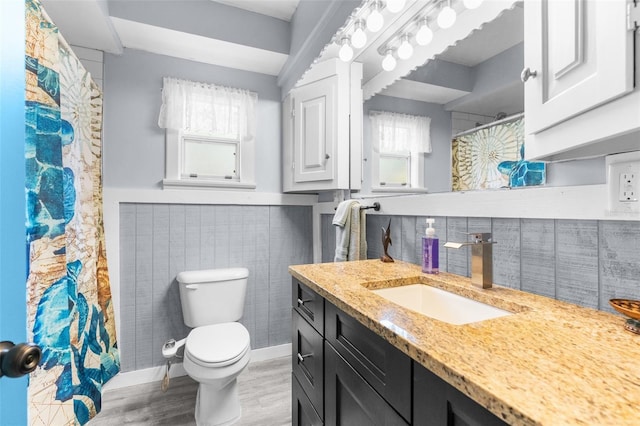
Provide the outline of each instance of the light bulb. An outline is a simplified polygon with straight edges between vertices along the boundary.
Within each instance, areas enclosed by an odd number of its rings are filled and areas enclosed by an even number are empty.
[[[483,1],[484,0],[463,0],[463,5],[468,9],[474,9],[480,6]]]
[[[342,45],[339,51],[339,58],[344,62],[349,62],[353,57],[353,50],[349,44],[349,39],[345,37],[345,38],[342,39]]]
[[[392,49],[388,49],[384,58],[382,62],[382,66],[385,71],[391,71],[395,69],[396,65],[396,60],[393,55]]]
[[[367,37],[365,32],[364,32],[362,23],[359,20],[356,24],[356,28],[354,32],[351,37],[351,41],[354,48],[360,48],[364,47],[367,41]]]
[[[451,27],[455,23],[457,15],[454,9],[451,8],[449,4],[441,10],[437,18],[437,22],[440,28],[445,29]]]
[[[429,27],[426,19],[425,19],[419,29],[416,35],[416,41],[419,45],[424,46],[428,45],[432,41],[433,37],[433,31]]]
[[[374,33],[378,31],[383,27],[384,23],[384,19],[381,13],[380,13],[378,4],[377,2],[372,5],[373,8],[366,21],[366,25],[369,30]]]
[[[409,36],[405,34],[402,38],[402,41],[399,47],[397,52],[400,59],[408,59],[412,56],[413,52],[413,47],[409,42]]]
[[[386,6],[389,11],[393,13],[396,13],[400,11],[404,8],[406,0],[387,0]]]

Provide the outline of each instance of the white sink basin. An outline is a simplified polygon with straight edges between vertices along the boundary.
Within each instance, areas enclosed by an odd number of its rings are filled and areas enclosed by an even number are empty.
[[[461,325],[511,315],[512,313],[450,292],[422,284],[412,284],[395,287],[373,290],[371,291],[392,302],[432,318],[454,325]]]

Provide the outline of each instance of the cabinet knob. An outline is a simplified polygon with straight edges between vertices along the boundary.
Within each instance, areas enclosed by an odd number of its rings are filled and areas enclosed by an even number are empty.
[[[537,71],[531,71],[529,67],[526,67],[521,73],[521,80],[522,82],[526,82],[529,78],[535,78],[537,75]]]
[[[325,154],[325,159],[328,159],[326,160],[330,159],[330,155],[329,154]]]

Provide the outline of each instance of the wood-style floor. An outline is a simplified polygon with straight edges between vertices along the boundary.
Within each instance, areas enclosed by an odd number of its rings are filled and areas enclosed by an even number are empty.
[[[194,413],[195,401],[197,390],[197,383],[187,376],[171,379],[170,386],[166,393],[161,390],[160,382],[156,382],[108,391],[104,393],[102,411],[87,424],[90,426],[157,425],[195,426]],[[238,379],[239,393],[242,409],[242,419],[235,425],[242,426],[278,426],[291,424],[291,361],[289,356],[250,364]]]

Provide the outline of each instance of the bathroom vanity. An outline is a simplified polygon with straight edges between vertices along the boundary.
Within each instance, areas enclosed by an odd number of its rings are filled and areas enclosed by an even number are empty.
[[[291,266],[293,315],[293,425],[373,424],[388,425],[449,425],[470,424],[489,425],[636,424],[640,414],[640,372],[636,367],[640,354],[639,337],[624,330],[622,317],[503,287],[480,289],[473,287],[468,278],[445,273],[433,276],[421,273],[419,266],[403,262],[383,263],[378,260]],[[372,290],[415,284],[427,285],[507,311],[509,315],[458,325],[434,319],[381,297]]]

